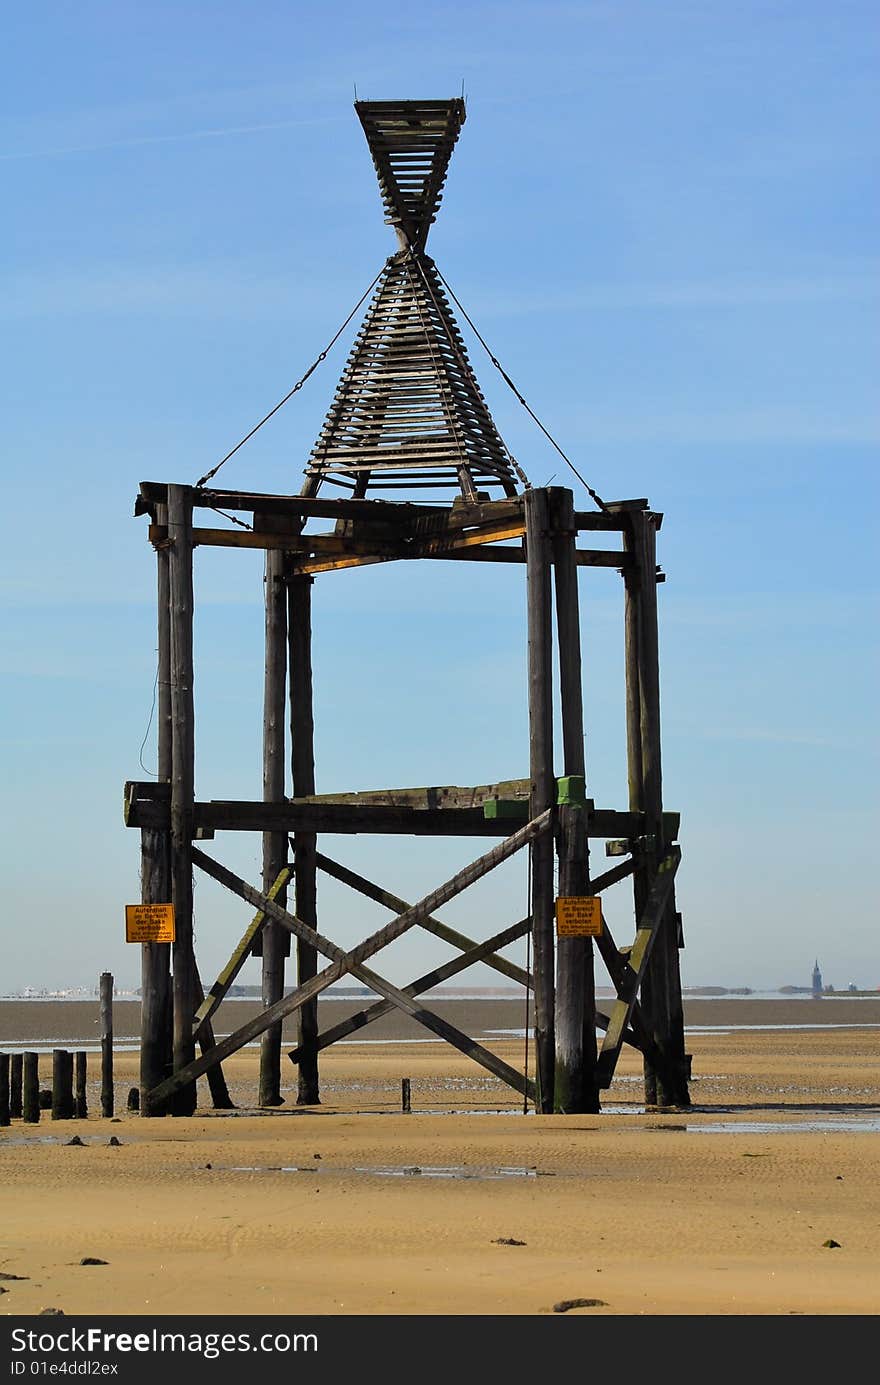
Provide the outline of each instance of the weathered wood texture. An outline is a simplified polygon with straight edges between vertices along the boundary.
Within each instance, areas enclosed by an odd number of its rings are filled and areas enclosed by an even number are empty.
[[[88,1115],[87,1088],[87,1055],[86,1051],[78,1050],[74,1056],[75,1067],[74,1080],[74,1116],[79,1119],[86,1119]]]
[[[151,1108],[148,1094],[171,1070],[172,1036],[171,945],[167,943],[146,943],[141,945],[141,978],[140,1113],[145,1116],[157,1116],[165,1113]],[[169,547],[167,541],[157,548],[157,613],[158,659],[156,693],[157,732],[157,777],[159,782],[170,785],[172,769],[171,663]],[[141,835],[141,898],[144,903],[172,902],[170,821],[168,827],[144,829]],[[160,505],[159,516],[167,524],[166,508]]]
[[[639,919],[635,940],[627,960],[625,975],[619,987],[619,998],[613,1007],[598,1061],[599,1085],[603,1088],[610,1086],[624,1037],[624,1031],[630,1019],[639,989],[660,935],[662,922],[680,859],[680,850],[674,846],[660,861],[651,883],[643,912]],[[662,1047],[654,1030],[650,1034],[658,1048]]]
[[[104,971],[99,977],[99,1012],[101,1043],[101,1115],[106,1118],[112,1117],[114,1113],[113,1052],[113,991],[114,987],[113,974]]]
[[[630,790],[645,821],[645,845],[633,880],[637,918],[645,907],[652,880],[665,851],[667,841],[662,812],[662,788],[656,552],[656,516],[645,510],[630,514],[630,528],[624,544],[632,553],[637,573],[627,578],[627,679],[638,686],[638,694],[631,688],[627,694],[628,746],[630,753]],[[645,1092],[648,1105],[688,1106],[689,1100],[674,895],[671,888],[642,984],[641,999],[642,1018],[663,1060],[658,1067],[649,1054],[645,1061]],[[635,710],[638,714],[638,752],[634,744],[636,739]]]
[[[20,1119],[22,1115],[23,1085],[23,1054],[20,1052],[11,1054],[10,1069],[10,1115],[12,1119]]]
[[[557,940],[557,973],[555,1007],[556,1064],[555,1081],[555,1109],[561,1113],[582,1113],[600,1110],[596,1075],[596,1007],[592,939],[562,938]],[[581,665],[581,647],[573,501],[571,492],[561,488],[549,490],[552,526],[562,730],[563,774],[585,782],[586,773]],[[585,807],[572,803],[559,809],[560,824],[557,845],[559,867],[558,892],[561,896],[589,895],[589,862]]]
[[[221,1064],[215,1064],[208,1069],[206,1075],[214,1109],[225,1110],[234,1109],[234,1103],[231,1098]],[[200,1051],[203,1056],[212,1050],[216,1042],[211,1021],[208,1017],[199,1026],[197,1040]],[[200,1008],[205,999],[198,967],[194,962],[194,1001]]]
[[[264,582],[265,616],[265,645],[263,723],[263,799],[268,802],[282,802],[285,796],[286,778],[287,604],[283,554],[275,551],[266,554]],[[277,923],[267,919],[260,932],[262,959],[261,972],[263,1005],[273,1005],[283,996],[285,963],[288,946],[287,936]],[[281,1093],[281,1024],[269,1027],[261,1037],[259,1088],[259,1105],[271,1107],[283,1104]],[[264,891],[269,892],[286,864],[287,840],[285,832],[263,832],[262,882]],[[286,891],[283,886],[274,896],[281,905],[286,904]]]
[[[65,1120],[73,1118],[75,1110],[73,1084],[73,1056],[70,1051],[63,1049],[54,1049],[52,1056],[52,1103],[51,1112],[53,1120]]]
[[[473,807],[425,807],[397,806],[367,801],[365,794],[359,802],[351,802],[352,795],[313,796],[279,805],[250,800],[218,800],[194,803],[194,828],[206,835],[218,831],[275,831],[341,834],[373,833],[383,835],[506,837],[528,820],[528,801],[504,802],[504,814],[491,815],[492,803],[483,803]],[[130,827],[163,827],[170,822],[168,786],[146,781],[129,781],[125,787],[125,822]],[[637,838],[644,834],[644,814],[596,808],[589,799],[586,806],[587,831],[589,838]],[[676,837],[681,817],[676,813],[664,813],[664,832],[669,841]]]
[[[25,1123],[40,1123],[39,1075],[39,1059],[37,1053],[30,1051],[23,1053],[23,1081],[22,1118]]]
[[[291,747],[291,769],[294,796],[315,794],[315,778],[311,610],[312,577],[299,575],[288,580],[288,619]],[[317,996],[299,1008],[297,1022],[299,1046],[302,1052],[298,1073],[297,1105],[312,1105],[320,1102],[317,1040],[318,1032]],[[312,928],[317,924],[316,839],[313,832],[296,832],[293,843],[296,914]],[[301,987],[317,974],[317,950],[306,938],[299,936],[297,940],[297,980]]]
[[[350,970],[350,962],[361,963],[419,922],[422,917],[432,913],[530,843],[535,837],[550,831],[552,815],[549,810],[460,871],[414,906],[357,946],[344,962],[336,962],[242,1026],[234,1033],[218,1041],[212,1053],[192,1062],[188,1069],[167,1079],[154,1094],[156,1100],[171,1096],[178,1086],[194,1080],[210,1067],[261,1034],[266,1027],[296,1010]],[[196,848],[191,854],[194,863],[239,894],[237,877]],[[275,906],[257,891],[248,887],[243,896],[274,917]]]
[[[175,940],[173,944],[173,1068],[176,1073],[188,1067],[194,1056],[192,1021],[195,1010],[192,869],[189,850],[193,832],[194,760],[192,515],[191,488],[171,484],[168,489],[168,529],[169,533],[172,755],[171,802],[172,897],[175,908]],[[197,1101],[195,1083],[176,1091],[173,1115],[192,1115]]]
[[[6,1053],[0,1053],[0,1127],[7,1127],[10,1123],[10,1055]]]
[[[556,798],[553,766],[551,576],[548,500],[545,490],[530,490],[525,497],[527,568],[528,688],[530,743],[530,815],[533,820],[552,810]],[[540,835],[531,846],[531,908],[533,924],[535,1029],[537,1109],[544,1114],[553,1110],[555,1054],[554,1019],[554,857],[552,836]]]

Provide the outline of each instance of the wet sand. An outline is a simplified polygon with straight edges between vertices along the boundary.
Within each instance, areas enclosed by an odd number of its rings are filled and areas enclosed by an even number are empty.
[[[880,1030],[845,1028],[693,1032],[693,1109],[664,1113],[643,1110],[637,1056],[626,1049],[602,1116],[523,1117],[518,1096],[445,1046],[429,1043],[339,1045],[322,1056],[322,1106],[295,1106],[295,1068],[284,1058],[285,1107],[269,1115],[253,1112],[259,1053],[250,1049],[225,1064],[237,1111],[213,1114],[201,1080],[199,1113],[192,1119],[145,1120],[122,1109],[116,1121],[15,1123],[0,1132],[0,1272],[27,1277],[3,1281],[0,1314],[31,1314],[51,1305],[71,1314],[545,1314],[564,1298],[600,1299],[577,1314],[876,1314],[880,1306],[880,1194],[876,1175],[880,1141]],[[790,1022],[787,1006],[813,1024],[804,1001],[723,1001],[689,1002],[691,1026]],[[874,1001],[831,1001],[828,1023],[878,1023]],[[119,1053],[116,1064],[117,1103],[136,1080],[137,1054]],[[521,1066],[523,1041],[493,1040],[491,1048]],[[400,1077],[412,1079],[413,1115],[400,1114]],[[98,1059],[89,1056],[90,1110],[97,1108]],[[82,1267],[84,1255],[107,1260],[107,1265]]]

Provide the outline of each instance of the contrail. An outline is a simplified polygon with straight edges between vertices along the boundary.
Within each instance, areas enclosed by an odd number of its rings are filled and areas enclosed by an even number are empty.
[[[310,126],[331,122],[339,117],[326,117],[321,119],[293,120],[262,124],[201,130],[177,134],[150,136],[104,143],[8,153],[0,153],[0,161],[9,161],[68,156],[82,153],[97,152],[174,142],[250,134],[303,126]]]

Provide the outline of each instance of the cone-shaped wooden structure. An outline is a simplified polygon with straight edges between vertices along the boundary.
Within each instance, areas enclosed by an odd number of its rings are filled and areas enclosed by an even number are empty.
[[[305,494],[315,494],[323,481],[350,489],[359,497],[377,490],[452,487],[470,501],[489,487],[514,496],[518,471],[495,426],[475,377],[434,262],[423,252],[428,230],[436,215],[451,153],[465,117],[464,102],[452,100],[433,102],[359,102],[355,104],[373,157],[389,223],[394,225],[402,248],[385,266],[306,469]]]

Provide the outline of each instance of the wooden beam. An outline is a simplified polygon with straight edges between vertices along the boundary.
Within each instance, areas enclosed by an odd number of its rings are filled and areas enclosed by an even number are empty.
[[[473,1059],[523,1095],[530,1093],[531,1085],[523,1076],[498,1057],[434,1012],[416,1004],[412,996],[394,986],[378,974],[308,925],[301,919],[254,890],[232,872],[198,852],[198,862],[206,872],[244,899],[261,906],[267,914],[329,959],[345,973],[349,973],[382,996],[393,1006],[401,1009],[419,1023]],[[313,1044],[310,1040],[307,1048],[300,1042],[301,1064],[311,1048],[317,1048],[317,1035]]]
[[[632,553],[638,576],[632,592],[637,609],[635,657],[637,661],[640,754],[639,759],[638,807],[645,815],[646,842],[634,880],[637,917],[643,905],[651,876],[662,856],[668,839],[662,812],[662,786],[656,548],[657,517],[646,509],[631,514],[625,545]],[[644,1020],[664,1061],[656,1067],[649,1055],[645,1062],[646,1104],[687,1106],[689,1101],[678,953],[678,935],[673,892],[669,896],[666,911],[660,923],[658,943],[647,967],[641,993]]]
[[[266,917],[262,910],[258,910],[224,967],[197,1009],[193,1022],[193,1038],[198,1041],[202,1024],[213,1016],[253,950],[254,940],[266,922]],[[292,867],[285,865],[266,892],[269,898],[278,899],[292,876]]]
[[[224,1110],[234,1109],[234,1104],[229,1093],[224,1073],[219,1063],[208,1068],[206,1074],[212,1101],[213,1109]],[[197,1041],[200,1050],[203,1056],[213,1049],[216,1042],[210,1018],[206,1018],[199,1027]],[[198,967],[194,964],[194,976],[193,981],[195,1002],[200,1008],[205,999]]]
[[[403,989],[407,995],[415,996],[443,983],[476,963],[488,961],[496,951],[521,937],[531,929],[531,917],[525,919],[427,973]],[[330,1029],[320,1034],[318,1041],[318,1049],[323,1049],[389,1013],[394,1007],[393,1001],[381,1000],[341,1021]],[[295,1063],[299,1061],[301,1050],[297,1048],[290,1051],[288,1057]]]
[[[101,1056],[101,1115],[106,1119],[114,1116],[113,1043],[113,1001],[114,981],[112,973],[102,972],[99,978],[99,1009]]]
[[[548,811],[478,858],[416,904],[356,947],[350,956],[359,963],[371,956],[420,921],[421,917],[432,913],[527,845],[536,837],[550,831],[552,814]],[[346,970],[342,963],[334,963],[306,983],[217,1043],[213,1053],[194,1060],[186,1071],[175,1073],[156,1090],[153,1097],[160,1100],[172,1095],[180,1086],[193,1081],[213,1063],[226,1057],[260,1035],[266,1027],[299,1008],[345,974]],[[192,854],[193,864],[230,875],[226,870],[194,847]],[[252,890],[258,906],[266,910],[265,897]]]
[[[303,495],[287,496],[208,488],[196,488],[191,492],[195,508],[238,511],[303,518],[358,519],[377,521],[417,532],[436,532],[451,527],[461,527],[522,513],[523,498],[519,496],[469,505],[456,501],[453,506],[433,504],[399,503],[385,500],[341,499]],[[167,503],[168,484],[146,481],[141,483],[135,509],[136,514],[150,512],[156,505]]]
[[[553,764],[551,579],[550,522],[547,490],[533,489],[525,494],[527,573],[528,675],[530,758],[530,815],[533,819],[546,812],[553,812],[556,796]],[[546,1114],[553,1111],[555,1054],[554,1021],[554,858],[552,837],[543,835],[531,845],[531,866],[533,935],[537,1111]]]
[[[193,811],[194,781],[193,616],[192,551],[192,505],[190,488],[171,484],[168,489],[168,508],[170,603],[172,758],[170,819],[171,833],[171,877],[175,919],[175,940],[172,946],[173,972],[173,1071],[183,1071],[193,1061],[192,1018],[196,1008],[194,982],[192,869],[189,847],[194,833]],[[191,1115],[196,1108],[196,1087],[194,1083],[177,1091],[173,1115]]]
[[[663,857],[655,875],[628,959],[626,975],[619,987],[619,997],[613,1008],[598,1060],[599,1086],[604,1089],[611,1085],[625,1030],[630,1019],[635,1001],[656,940],[681,856],[680,850],[676,846]]]
[[[264,601],[265,617],[262,784],[264,802],[284,802],[286,789],[286,745],[285,738],[287,683],[287,596],[283,553],[273,551],[266,554],[264,578]],[[268,1006],[278,1001],[284,994],[285,957],[288,950],[288,937],[276,922],[267,920],[260,933],[262,1004]],[[281,1028],[280,1024],[268,1028],[261,1037],[258,1101],[261,1106],[274,1107],[283,1104],[281,1093]],[[287,862],[287,837],[283,831],[266,831],[262,837],[262,881],[264,892],[270,892]],[[273,897],[280,905],[287,904],[283,883]]]
[[[583,804],[572,803],[559,808],[560,829],[557,840],[559,868],[557,889],[560,896],[590,895],[585,799],[586,776],[581,668],[581,647],[573,500],[572,491],[557,487],[549,491],[552,526],[562,729],[563,773],[583,784]],[[556,945],[557,963],[555,1022],[556,1056],[554,1109],[560,1113],[588,1113],[600,1110],[596,1077],[596,1006],[592,939],[586,938],[559,938]]]
[[[373,833],[384,834],[497,837],[508,835],[523,825],[522,805],[517,805],[521,815],[486,818],[483,807],[418,809],[346,802],[346,794],[269,805],[258,800],[215,800],[194,803],[194,829],[205,831],[307,831],[342,834]],[[124,816],[127,827],[167,827],[169,814],[166,786],[131,780],[126,785]],[[587,829],[589,838],[637,840],[644,835],[645,820],[643,814],[591,807],[587,802]],[[669,842],[677,839],[680,817],[678,813],[663,813],[664,837]]]
[[[315,795],[315,774],[311,600],[313,579],[309,576],[290,575],[288,579],[288,622],[289,638],[291,770],[294,796]],[[313,929],[317,924],[317,904],[316,837],[314,832],[299,829],[293,836],[295,895],[297,915]],[[303,1055],[298,1072],[297,1105],[319,1104],[320,1094],[317,1040],[318,1032],[317,995],[297,1011],[298,1036]],[[297,982],[301,987],[317,974],[318,954],[313,942],[299,935],[297,939]]]
[[[316,860],[318,867],[334,878],[400,915],[414,906],[409,903],[321,853],[317,853]],[[420,920],[418,926],[433,935],[466,952],[478,946],[474,940],[429,915]],[[534,980],[527,971],[504,958],[489,955],[485,958],[486,964],[501,974],[530,989]]]
[[[141,947],[141,1029],[139,1087],[140,1092],[139,1113],[145,1117],[166,1114],[151,1107],[149,1093],[172,1069],[172,1014],[171,945],[167,943],[143,943]],[[157,636],[158,648],[156,694],[157,724],[157,778],[170,787],[172,771],[171,648],[169,548],[167,544],[157,549]],[[143,903],[168,903],[172,901],[170,816],[165,828],[143,829],[141,836],[141,898]],[[159,506],[158,517],[167,525],[166,506]]]

